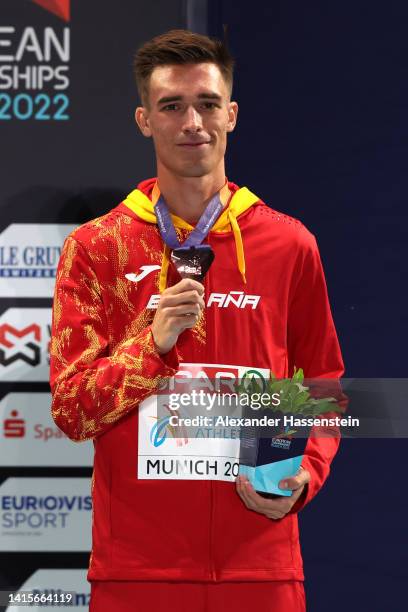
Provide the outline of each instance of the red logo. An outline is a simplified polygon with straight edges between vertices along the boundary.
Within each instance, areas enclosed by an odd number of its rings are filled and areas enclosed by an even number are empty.
[[[4,436],[8,438],[20,438],[25,436],[25,420],[18,418],[18,411],[13,409],[10,416],[13,418],[5,419],[3,426]]]
[[[70,21],[70,0],[32,0],[33,2],[64,20],[66,22]]]
[[[35,366],[40,363],[40,348],[39,344],[41,340],[41,330],[39,326],[35,324],[30,325],[22,330],[17,329],[8,324],[2,324],[0,327],[0,365],[7,366],[18,360],[22,360],[30,365]]]

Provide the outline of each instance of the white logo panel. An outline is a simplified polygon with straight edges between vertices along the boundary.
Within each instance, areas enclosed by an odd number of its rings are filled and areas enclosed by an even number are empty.
[[[93,460],[93,446],[91,442],[74,443],[57,427],[52,418],[50,409],[51,405],[51,395],[47,393],[26,393],[14,392],[9,394],[0,401],[0,466],[45,466],[49,467],[70,466],[78,466],[85,467],[92,466]]]
[[[81,551],[88,552],[91,547],[91,480],[87,478],[7,478],[0,487],[0,551],[59,551],[64,552]]]
[[[10,308],[0,316],[0,381],[25,381],[48,382],[49,378],[49,344],[50,340],[52,311],[48,308]]]
[[[10,224],[0,235],[0,297],[15,297],[52,298],[54,290],[56,271],[63,243],[67,235],[74,229],[76,225],[66,224]]]

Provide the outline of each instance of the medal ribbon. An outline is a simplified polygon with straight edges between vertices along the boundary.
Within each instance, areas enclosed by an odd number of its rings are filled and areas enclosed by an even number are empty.
[[[221,200],[218,192],[209,202],[207,206],[196,225],[182,245],[180,244],[166,202],[161,194],[154,207],[154,211],[156,215],[159,230],[162,238],[166,245],[172,249],[177,249],[181,246],[185,247],[198,246],[203,242],[223,209],[223,204]]]

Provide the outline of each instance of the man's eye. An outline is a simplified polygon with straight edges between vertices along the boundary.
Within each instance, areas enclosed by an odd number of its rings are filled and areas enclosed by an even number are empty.
[[[203,105],[205,109],[210,110],[214,109],[219,107],[219,105],[214,102],[204,102]]]
[[[166,105],[161,109],[164,111],[168,111],[166,110],[173,111],[178,110],[178,105],[174,103]]]

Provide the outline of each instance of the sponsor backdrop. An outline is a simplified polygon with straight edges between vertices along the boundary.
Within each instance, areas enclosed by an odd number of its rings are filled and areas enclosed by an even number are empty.
[[[243,2],[197,0],[100,2],[96,0],[2,0],[0,10],[0,126],[1,144],[0,231],[0,589],[19,587],[52,593],[64,588],[73,592],[76,609],[86,609],[90,590],[85,578],[90,542],[92,444],[73,444],[57,431],[49,415],[48,356],[51,304],[56,267],[63,240],[73,227],[111,209],[142,179],[154,175],[154,153],[138,133],[133,118],[136,97],[132,74],[132,56],[139,43],[169,28],[184,27],[220,35],[225,22],[233,52],[237,57],[236,97],[240,103],[240,125],[229,141],[228,177],[253,189],[274,207],[299,217],[318,236],[349,376],[404,376],[406,367],[400,339],[408,306],[397,271],[406,258],[406,173],[403,163],[407,129],[406,106],[407,8],[400,2],[380,3],[349,2],[319,3]],[[392,480],[396,466],[404,463],[406,441],[344,443],[330,481],[317,501],[301,515],[310,607],[316,612],[350,609],[402,610],[407,543],[402,543],[405,506],[401,483]],[[379,502],[378,483],[387,483],[387,495]]]
[[[49,594],[64,589],[74,592],[73,605],[78,610],[88,610],[89,590],[86,575],[90,545],[92,443],[74,444],[56,428],[50,416],[50,397],[48,381],[51,310],[56,268],[64,239],[75,226],[109,210],[134,188],[136,182],[154,174],[153,153],[138,134],[132,117],[137,101],[132,72],[133,52],[144,40],[167,29],[184,26],[200,18],[200,3],[158,0],[153,3],[125,0],[118,7],[112,2],[69,0],[2,0],[0,10],[0,126],[1,144],[0,233],[0,590],[15,587]]]

